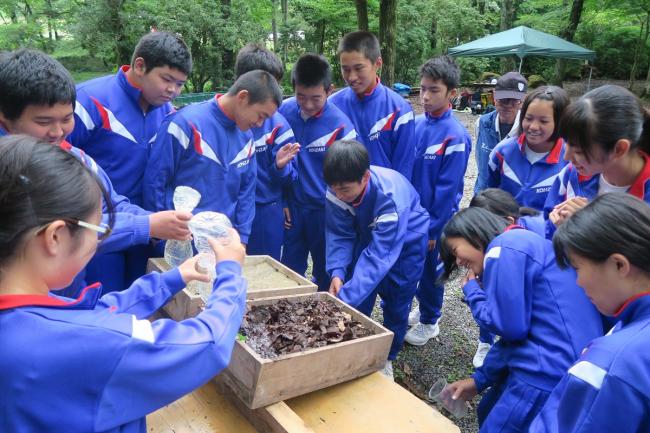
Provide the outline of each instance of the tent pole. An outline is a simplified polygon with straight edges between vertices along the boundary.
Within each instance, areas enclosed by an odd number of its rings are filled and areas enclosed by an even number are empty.
[[[523,57],[520,58],[519,71],[517,72],[521,73],[523,61]]]
[[[587,92],[589,92],[590,91],[591,83],[592,76],[593,66],[590,65],[590,70],[589,75],[587,88]]]

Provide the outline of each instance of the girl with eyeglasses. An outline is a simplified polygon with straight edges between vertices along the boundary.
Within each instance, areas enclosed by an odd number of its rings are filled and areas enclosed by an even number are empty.
[[[520,205],[540,210],[542,209],[551,186],[566,163],[563,158],[565,149],[564,142],[558,133],[560,117],[570,101],[564,89],[554,86],[544,86],[533,91],[526,98],[521,109],[520,120],[521,135],[499,143],[491,152],[488,167],[488,187],[503,189],[512,194]]]
[[[240,275],[244,251],[236,232],[232,230],[233,242],[225,246],[210,242],[217,257],[217,279],[205,310],[196,317],[180,322],[164,319],[151,322],[146,319],[192,280],[207,281],[208,277],[195,271],[195,259],[188,260],[178,268],[162,274],[151,274],[138,279],[129,289],[100,297],[101,285],[88,286],[77,300],[53,295],[50,290],[67,286],[96,252],[99,237],[105,237],[113,223],[112,216],[107,226],[101,226],[102,202],[111,203],[100,181],[80,160],[65,150],[26,136],[15,135],[0,139],[0,342],[0,431],[7,432],[146,432],[145,416],[177,399],[208,381],[228,364],[245,307],[246,283]]]

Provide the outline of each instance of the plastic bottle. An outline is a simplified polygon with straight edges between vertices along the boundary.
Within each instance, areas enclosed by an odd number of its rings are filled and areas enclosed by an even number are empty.
[[[165,245],[164,258],[172,267],[176,267],[193,256],[191,241],[168,240]],[[201,195],[198,191],[190,187],[184,186],[179,186],[174,190],[173,201],[175,210],[182,211],[192,212],[200,201]]]
[[[232,225],[228,217],[221,213],[208,211],[195,214],[188,224],[193,236],[195,246],[199,253],[199,258],[197,262],[197,271],[209,273],[211,281],[206,283],[205,282],[193,281],[190,286],[206,300],[212,291],[213,282],[216,277],[215,264],[216,266],[216,258],[213,251],[208,242],[208,238],[213,238],[225,245],[229,243],[232,239],[230,232]]]

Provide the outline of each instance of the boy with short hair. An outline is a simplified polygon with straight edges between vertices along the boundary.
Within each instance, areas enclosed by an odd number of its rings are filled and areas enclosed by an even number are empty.
[[[294,178],[295,171],[290,168],[290,162],[299,150],[299,145],[295,143],[293,132],[288,122],[277,110],[272,116],[265,120],[262,126],[252,128],[257,164],[257,184],[255,194],[255,214],[247,247],[247,254],[252,255],[269,255],[277,260],[281,260],[281,252],[284,239],[284,203],[283,190]],[[237,78],[247,72],[258,69],[270,73],[279,83],[284,73],[284,67],[276,55],[261,45],[249,43],[238,52],[235,64],[235,74]]]
[[[411,180],[415,151],[415,141],[414,116],[411,106],[403,97],[381,84],[377,72],[382,64],[379,42],[372,32],[357,31],[345,35],[340,41],[337,52],[340,60],[342,76],[348,86],[330,97],[331,102],[341,109],[352,121],[359,137],[359,141],[365,145],[369,152],[372,164],[393,169],[403,174],[407,179]]]
[[[170,211],[153,214],[130,202],[127,198],[116,193],[109,178],[102,168],[90,157],[82,151],[70,145],[65,138],[75,126],[74,107],[76,95],[74,83],[68,71],[58,61],[43,53],[35,50],[22,49],[0,54],[0,135],[11,134],[26,134],[62,147],[68,150],[80,159],[99,177],[111,197],[115,215],[115,225],[110,236],[100,244],[98,251],[103,252],[121,251],[134,245],[147,244],[152,237],[183,240],[189,238],[187,223],[191,215],[181,212]],[[74,298],[83,288],[84,275],[80,275],[70,287],[63,294]]]
[[[117,191],[139,206],[143,206],[142,191],[142,182],[150,145],[164,119],[173,109],[171,102],[181,91],[192,68],[191,53],[179,35],[160,31],[144,35],[135,47],[130,65],[121,66],[116,74],[87,81],[77,86],[78,97],[75,108],[75,127],[69,138],[70,142],[94,158],[106,171]],[[109,290],[120,290],[128,286],[145,272],[146,262],[150,252],[147,246],[139,246],[121,254],[103,255],[96,258],[89,264],[89,275],[104,282]]]
[[[413,176],[413,184],[420,195],[422,205],[426,208],[430,216],[428,234],[428,252],[422,277],[418,286],[417,295],[420,306],[409,315],[409,324],[413,326],[406,335],[405,341],[411,344],[421,346],[439,333],[438,319],[440,318],[445,286],[436,282],[441,275],[437,268],[441,265],[437,243],[445,224],[457,210],[463,194],[463,180],[471,148],[471,139],[468,132],[453,115],[451,101],[456,95],[460,79],[460,71],[456,63],[448,56],[441,56],[429,60],[420,67],[420,97],[425,113],[416,117],[415,122],[417,144],[415,165]]]
[[[289,98],[282,104],[280,111],[287,119],[301,148],[294,165],[297,172],[298,181],[292,184],[288,200],[287,228],[282,259],[283,263],[302,275],[306,272],[308,252],[312,254],[313,275],[320,291],[328,290],[330,281],[325,268],[325,196],[327,187],[323,178],[323,161],[329,146],[336,140],[356,138],[356,133],[349,118],[327,100],[332,86],[331,68],[325,57],[315,54],[305,54],[298,59],[292,72],[292,83],[296,97]]]
[[[272,75],[265,71],[255,70],[246,73],[239,77],[227,92],[208,101],[191,105],[167,117],[162,125],[152,146],[144,178],[144,195],[145,207],[152,209],[173,209],[173,194],[176,187],[182,185],[191,187],[201,193],[201,199],[194,212],[215,211],[223,213],[230,219],[240,235],[242,243],[247,244],[255,212],[256,165],[251,128],[261,126],[267,118],[271,117],[281,103],[282,96],[278,83]]]
[[[326,210],[327,270],[332,277],[330,292],[367,315],[371,314],[377,294],[382,298],[384,325],[395,333],[384,373],[392,377],[392,363],[401,347],[407,329],[408,315],[417,284],[422,274],[427,247],[427,234],[429,226],[429,214],[420,204],[418,193],[405,177],[394,170],[370,165],[368,153],[365,147],[356,141],[336,141],[326,153],[323,167],[325,180],[328,186]]]

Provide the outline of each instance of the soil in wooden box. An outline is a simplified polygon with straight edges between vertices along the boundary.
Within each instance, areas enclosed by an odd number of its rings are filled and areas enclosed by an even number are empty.
[[[251,264],[245,264],[243,271],[243,275],[247,281],[249,291],[265,289],[271,287],[277,288],[292,287],[297,285],[296,281],[279,271],[267,262],[258,262],[253,265]]]
[[[282,300],[275,304],[269,305],[253,305],[246,313],[240,332],[246,339],[246,344],[265,359],[274,358],[280,355],[297,352],[372,335],[372,331],[353,319],[351,315],[345,312],[331,300],[310,300],[299,302],[291,302]]]

